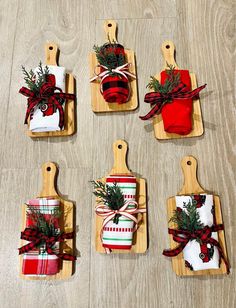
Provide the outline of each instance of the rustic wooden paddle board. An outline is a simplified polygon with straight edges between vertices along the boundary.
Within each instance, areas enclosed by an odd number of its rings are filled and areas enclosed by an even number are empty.
[[[131,79],[129,84],[131,92],[129,102],[121,104],[115,103],[109,103],[105,101],[100,91],[100,81],[98,80],[90,82],[91,88],[91,98],[92,110],[95,112],[114,112],[129,111],[134,110],[138,107],[137,84],[136,79]],[[104,23],[104,28],[107,42],[117,42],[116,34],[117,30],[117,23],[113,20],[106,20]],[[136,75],[136,71],[135,58],[134,51],[125,49],[125,53],[126,57],[128,63],[131,63],[130,72]],[[90,77],[94,76],[94,71],[98,63],[95,52],[91,52],[89,56],[90,68]]]
[[[192,131],[187,135],[180,135],[172,133],[168,133],[165,131],[161,114],[157,115],[153,118],[154,132],[156,138],[161,140],[164,139],[170,139],[185,138],[201,136],[203,134],[204,130],[202,117],[200,103],[200,99],[195,99],[197,100],[193,100],[192,126]],[[174,58],[175,52],[175,46],[173,42],[169,40],[163,42],[161,49],[164,57],[164,65],[163,70],[168,69],[167,63],[173,65],[176,69],[180,69],[176,63]],[[192,91],[197,87],[196,75],[194,73],[190,73]],[[155,76],[156,80],[157,78],[160,82],[160,73]]]
[[[134,233],[133,244],[131,250],[118,250],[116,249],[112,250],[112,253],[144,253],[147,249],[147,213],[137,213],[138,223],[138,230]],[[109,175],[117,175],[115,174],[124,175],[133,175],[128,168],[126,163],[126,159],[128,147],[127,143],[123,140],[118,140],[113,144],[114,160],[114,165]],[[138,202],[139,208],[146,208],[146,183],[145,179],[141,178],[136,178],[137,182],[136,201]],[[100,234],[102,228],[103,218],[97,215],[96,216],[96,220],[95,243],[96,251],[100,253],[105,253],[105,250],[102,245]],[[104,182],[106,181],[106,177],[100,179]]]
[[[53,197],[60,200],[60,205],[62,212],[60,219],[60,229],[66,233],[74,231],[74,212],[75,210],[73,202],[63,199],[58,193],[56,187],[56,178],[58,170],[55,164],[51,162],[47,162],[42,165],[43,183],[43,188],[41,192],[37,198]],[[20,255],[20,277],[24,279],[33,280],[51,280],[64,279],[68,278],[72,275],[74,271],[74,267],[75,263],[72,261],[68,261],[62,260],[61,263],[62,265],[60,271],[55,275],[49,275],[42,277],[22,275],[22,269],[23,255]],[[75,248],[74,244],[76,240],[70,239],[66,239],[62,245],[62,249],[64,253],[68,253],[73,254]],[[26,207],[25,203],[22,207],[22,230],[24,230],[26,226]],[[20,247],[26,244],[27,242],[21,239]]]
[[[197,179],[197,160],[192,156],[185,156],[182,160],[181,165],[183,170],[184,176],[184,184],[178,195],[188,195],[195,194],[210,193],[202,188]],[[188,276],[209,275],[213,275],[226,274],[227,270],[223,259],[219,269],[211,269],[207,270],[191,271],[189,268],[185,267],[185,261],[184,263],[183,253],[181,253],[177,256],[172,258],[172,264],[174,272],[179,276]],[[221,210],[221,206],[219,196],[213,196],[215,208],[216,224],[222,224],[223,222]],[[168,222],[173,215],[174,210],[176,210],[176,204],[175,197],[172,197],[167,200]],[[219,242],[221,246],[227,259],[227,254],[225,238],[224,231],[218,231]],[[170,235],[170,248],[173,249],[178,245],[173,239],[172,235]],[[177,226],[173,222],[169,222],[169,227],[175,229]]]
[[[33,138],[37,137],[54,137],[67,136],[71,135],[75,133],[75,104],[74,100],[66,100],[65,104],[64,113],[64,129],[59,131],[43,132],[33,132],[28,129],[27,133],[28,135],[29,136]],[[58,52],[58,47],[56,44],[52,43],[46,43],[45,45],[46,65],[52,65],[57,66]],[[65,89],[66,93],[74,94],[75,92],[75,82],[74,78],[72,74],[66,74],[66,84]],[[28,128],[29,126],[29,119],[28,121]]]

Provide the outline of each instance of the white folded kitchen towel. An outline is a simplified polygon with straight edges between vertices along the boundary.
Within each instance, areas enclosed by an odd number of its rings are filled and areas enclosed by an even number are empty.
[[[199,270],[214,269],[219,268],[220,262],[218,248],[210,244],[207,244],[207,251],[209,258],[207,262],[204,257],[206,256],[202,253],[200,244],[197,240],[193,239],[194,240],[189,241],[183,250],[183,254],[185,261],[185,265],[191,269],[195,271]],[[197,207],[197,211],[199,214],[200,219],[203,225],[211,227],[214,223],[214,203],[212,195],[204,194],[199,195],[201,196],[205,196],[205,201],[200,205],[202,206]],[[191,196],[175,196],[176,203],[176,207],[181,209],[185,211],[184,205],[193,201]],[[217,232],[212,232],[211,237],[218,241],[218,236]]]
[[[59,113],[58,109],[54,114],[48,116],[44,116],[43,113],[40,108],[36,107],[30,120],[30,122],[29,129],[33,132],[44,132],[55,131],[59,131],[61,130],[59,126]],[[60,88],[64,93],[65,91],[65,81],[66,71],[64,67],[48,65],[49,71],[49,73],[54,75],[55,77],[56,83],[56,87]],[[39,69],[38,66],[33,72],[37,73]],[[58,90],[54,91],[58,93]],[[64,102],[63,107],[63,109],[65,104]],[[45,66],[42,67],[45,68]]]

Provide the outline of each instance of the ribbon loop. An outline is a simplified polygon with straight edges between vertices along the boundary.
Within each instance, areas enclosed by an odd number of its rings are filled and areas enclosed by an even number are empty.
[[[206,84],[195,89],[191,91],[188,91],[188,89],[184,83],[180,82],[179,85],[174,88],[171,92],[165,93],[164,94],[159,92],[151,92],[146,94],[144,100],[147,103],[151,104],[152,108],[145,116],[140,116],[140,119],[145,120],[147,120],[151,118],[155,115],[156,115],[160,114],[163,107],[166,103],[170,103],[171,102],[175,99],[192,99],[198,97],[200,91],[203,90],[206,86]]]
[[[131,63],[126,63],[122,65],[113,69],[109,70],[107,66],[101,65],[100,64],[95,67],[94,75],[95,75],[94,77],[90,78],[90,82],[92,82],[96,80],[96,79],[100,79],[101,81],[101,86],[100,88],[102,94],[103,92],[102,87],[102,83],[104,79],[108,77],[112,74],[115,74],[113,73],[123,76],[127,81],[129,76],[135,79],[136,77],[134,73],[129,72],[129,68],[131,65]],[[96,72],[96,68],[102,68],[105,70],[97,74]]]
[[[18,92],[27,97],[28,97],[28,104],[24,123],[27,124],[27,121],[29,116],[33,110],[39,103],[43,101],[47,101],[48,104],[50,104],[54,105],[56,110],[58,109],[59,113],[59,125],[60,129],[62,129],[64,125],[64,111],[62,105],[59,101],[59,99],[74,100],[75,100],[75,96],[74,94],[64,93],[60,88],[55,86],[56,84],[55,76],[53,74],[49,74],[48,76],[47,74],[47,82],[43,83],[39,91],[40,92],[35,93],[35,92],[25,87],[22,87]],[[54,92],[57,91],[59,92]]]
[[[134,228],[134,232],[137,230],[138,226],[138,221],[136,217],[134,215],[138,213],[145,213],[147,209],[139,209],[138,207],[138,203],[135,201],[126,201],[122,207],[118,210],[113,210],[108,207],[108,206],[101,204],[97,205],[95,209],[96,214],[99,216],[104,217],[104,218],[100,235],[102,241],[103,229],[107,224],[110,221],[117,215],[125,216],[127,218],[133,221],[135,225]],[[132,208],[128,208],[129,205],[134,205],[134,207]],[[110,252],[106,250],[107,254],[108,253]]]
[[[21,239],[23,239],[28,241],[31,242],[19,248],[19,254],[27,253],[28,251],[32,250],[38,246],[40,244],[44,242],[46,245],[46,251],[48,254],[55,255],[59,258],[63,260],[67,260],[72,261],[76,260],[76,256],[70,255],[72,254],[62,253],[56,254],[53,249],[53,247],[56,243],[57,242],[62,242],[66,239],[73,239],[74,237],[74,232],[66,233],[62,232],[62,233],[56,236],[47,236],[41,232],[36,228],[25,228],[25,229],[21,234]]]
[[[229,264],[228,261],[225,256],[222,248],[219,242],[213,238],[211,237],[212,233],[212,232],[216,232],[221,230],[225,230],[223,224],[217,224],[219,225],[214,225],[210,227],[206,226],[200,230],[196,230],[192,232],[186,230],[182,230],[174,229],[169,228],[168,231],[169,234],[173,235],[173,240],[178,243],[180,245],[173,249],[163,250],[163,255],[167,256],[168,257],[174,257],[181,253],[185,247],[188,243],[190,241],[194,239],[199,239],[202,244],[212,244],[212,245],[217,247],[219,252],[219,256],[224,260],[226,266],[227,272],[228,273],[230,272],[229,268]]]

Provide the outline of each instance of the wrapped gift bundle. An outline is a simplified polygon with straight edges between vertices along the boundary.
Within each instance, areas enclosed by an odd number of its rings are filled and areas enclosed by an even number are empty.
[[[118,223],[115,223],[111,220],[103,227],[102,240],[103,247],[111,249],[131,249],[132,245],[133,236],[134,228],[134,221],[130,219],[125,216],[121,215],[118,220]],[[130,209],[136,207],[132,203],[132,201],[136,201],[136,178],[133,176],[129,176],[115,175],[113,176],[108,176],[106,179],[106,185],[111,186],[115,184],[113,183],[117,183],[117,186],[121,189],[125,202],[131,201],[127,208]]]
[[[27,71],[23,66],[22,68],[25,82],[28,87],[23,87],[18,91],[23,95],[28,97],[28,101],[25,119],[25,124],[29,124],[30,131],[35,132],[42,132],[59,131],[64,129],[64,109],[66,100],[75,100],[75,94],[65,93],[65,79],[66,73],[64,67],[54,66],[53,65],[45,66],[40,62],[39,66],[34,70]]]
[[[34,248],[26,253],[23,254],[22,273],[25,275],[41,276],[44,275],[54,275],[59,272],[60,266],[60,260],[56,254],[60,253],[59,252],[59,242],[56,242],[53,248],[54,254],[48,254],[45,248],[45,243],[41,243],[37,248]],[[26,212],[27,210],[26,228],[33,228],[37,226],[39,222],[39,218],[43,222],[47,221],[49,225],[52,224],[54,225],[54,233],[59,234],[60,232],[59,223],[60,201],[55,199],[43,198],[36,199],[32,199],[28,201]],[[45,226],[41,222],[42,227]]]
[[[36,106],[30,116],[30,122],[29,129],[33,132],[39,132],[58,131],[64,128],[59,127],[60,119],[60,114],[58,109],[56,109],[54,105],[45,101],[45,103],[39,106]],[[54,75],[55,77],[55,87],[56,87],[62,90],[62,92],[65,92],[65,81],[66,71],[64,67],[48,65],[49,74]],[[61,104],[63,108],[63,112],[65,107],[65,103],[63,99],[61,99]],[[36,77],[39,70],[38,66],[34,71]],[[57,88],[54,93],[58,93],[59,91]],[[42,67],[45,69],[45,66]]]
[[[94,45],[94,48],[99,65],[97,66],[100,68],[100,72],[98,75],[95,71],[95,76],[90,79],[91,82],[99,78],[101,82],[101,93],[105,101],[111,103],[116,103],[120,104],[125,103],[129,100],[130,94],[129,77],[135,78],[135,75],[129,72],[129,68],[130,64],[126,60],[125,52],[124,48],[121,44],[115,43],[107,43],[99,47]]]
[[[213,196],[208,194],[200,194],[198,195],[190,195],[192,196],[183,195],[175,197],[176,205],[176,210],[174,211],[170,221],[176,224],[177,228],[169,228],[168,231],[171,236],[173,236],[173,240],[180,245],[178,245],[172,249],[163,250],[163,255],[170,257],[174,257],[178,255],[182,252],[186,267],[193,271],[213,269],[218,269],[222,260],[223,260],[226,266],[227,273],[229,273],[229,264],[222,247],[219,241],[217,232],[224,229],[223,224],[217,224],[215,217],[215,209]]]
[[[161,113],[163,121],[164,130],[169,133],[173,133],[181,135],[188,135],[192,130],[193,99],[197,98],[201,90],[205,88],[206,84],[193,90],[191,88],[191,78],[188,70],[176,70],[173,65],[168,65],[168,69],[160,73],[160,83],[155,77],[151,77],[151,80],[147,87],[153,91],[146,94],[144,101],[151,104],[152,109],[147,115],[140,117],[142,120],[146,120],[156,115]]]
[[[220,260],[218,248],[211,243],[207,243],[201,244],[198,239],[193,239],[189,241],[183,250],[183,256],[185,261],[185,265],[194,271],[199,270],[211,269],[215,269],[219,268],[220,264]],[[204,229],[205,226],[212,227],[215,223],[214,204],[212,195],[204,194],[193,196],[175,196],[177,211],[186,211],[185,205],[194,200],[196,204],[197,210],[198,215]],[[217,241],[218,241],[218,236],[217,232],[212,232],[211,237]]]

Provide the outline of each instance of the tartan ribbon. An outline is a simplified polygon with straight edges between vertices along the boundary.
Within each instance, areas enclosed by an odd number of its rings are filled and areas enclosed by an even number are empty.
[[[138,213],[145,213],[147,209],[139,209],[138,207],[138,203],[135,201],[133,201],[129,200],[131,201],[126,201],[122,207],[118,210],[113,210],[108,207],[109,206],[103,205],[101,204],[96,206],[95,211],[98,216],[104,217],[104,218],[100,235],[102,241],[103,229],[107,224],[110,221],[117,215],[121,215],[131,220],[135,223],[134,232],[137,230],[138,226],[138,221],[136,217],[134,215]],[[128,208],[129,205],[134,205],[134,208]],[[110,251],[109,249],[105,249],[105,250],[108,254]]]
[[[60,253],[56,254],[53,249],[52,247],[54,246],[56,242],[62,242],[66,239],[73,239],[74,237],[74,232],[66,233],[62,233],[56,236],[50,236],[45,235],[36,228],[24,228],[26,229],[22,232],[21,233],[21,239],[31,242],[19,248],[19,254],[27,253],[28,252],[32,250],[42,243],[46,243],[46,252],[51,255],[55,255],[59,258],[63,260],[73,261],[76,260],[76,256],[74,256],[70,254],[64,253]]]
[[[62,106],[58,100],[59,99],[65,99],[69,100],[69,99],[73,100],[75,99],[75,95],[74,94],[64,93],[60,88],[55,86],[56,82],[55,77],[53,74],[49,74],[48,76],[47,74],[47,82],[43,83],[38,93],[36,93],[33,91],[25,87],[22,87],[18,92],[27,97],[28,97],[28,104],[24,123],[27,124],[27,120],[31,112],[34,108],[37,105],[43,100],[47,101],[48,104],[52,104],[59,112],[59,126],[61,130],[64,125],[64,111]],[[55,92],[55,90],[57,90],[60,92]]]
[[[169,234],[173,235],[173,240],[178,243],[180,245],[173,249],[163,250],[163,255],[169,257],[174,257],[181,253],[190,240],[198,240],[200,241],[200,245],[211,244],[217,247],[219,252],[220,258],[222,258],[223,259],[226,266],[227,272],[228,273],[230,272],[229,267],[230,267],[228,261],[225,256],[222,248],[219,242],[213,238],[211,237],[212,233],[212,232],[216,232],[221,230],[225,230],[223,224],[217,224],[219,225],[214,225],[210,227],[206,226],[200,230],[196,230],[192,232],[191,231],[174,229],[169,228],[168,231]]]
[[[110,70],[105,66],[100,64],[95,66],[94,74],[95,76],[91,78],[90,77],[90,82],[95,81],[93,80],[100,79],[101,81],[101,87],[100,89],[103,94],[102,85],[103,80],[112,74],[116,73],[117,74],[122,76],[126,79],[128,80],[128,76],[129,76],[135,79],[136,77],[134,73],[129,72],[129,68],[131,65],[131,63],[125,63],[125,64]],[[105,70],[97,74],[96,72],[96,68],[102,68]]]
[[[206,84],[195,89],[191,91],[189,91],[186,85],[181,82],[180,82],[178,86],[177,86],[171,91],[167,93],[154,92],[150,92],[145,95],[144,101],[151,104],[152,108],[145,116],[140,116],[140,119],[145,120],[147,120],[151,118],[155,115],[160,114],[163,107],[166,103],[169,103],[176,99],[191,99],[197,97],[198,97],[200,91],[204,89],[206,86]]]

